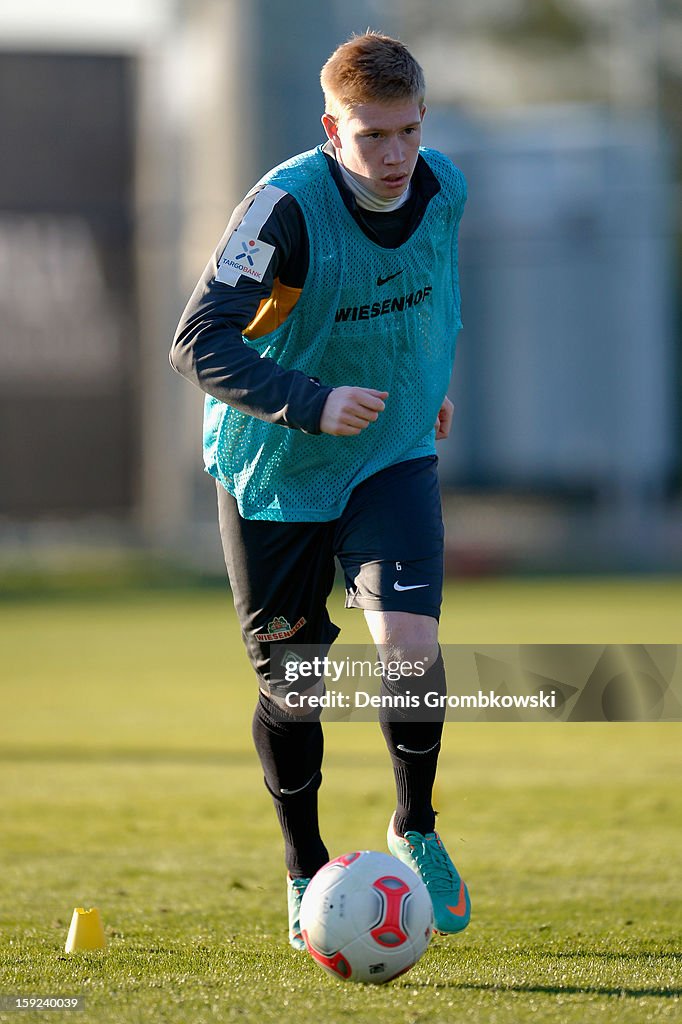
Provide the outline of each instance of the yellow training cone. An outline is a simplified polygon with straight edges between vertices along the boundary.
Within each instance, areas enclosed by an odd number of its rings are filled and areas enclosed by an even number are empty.
[[[82,908],[74,909],[65,947],[65,952],[69,953],[78,951],[105,948],[106,942],[102,922],[97,907],[86,910]]]

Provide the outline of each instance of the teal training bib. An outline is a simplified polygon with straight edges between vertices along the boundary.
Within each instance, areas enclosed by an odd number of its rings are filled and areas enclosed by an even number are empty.
[[[351,437],[315,436],[254,418],[208,396],[204,415],[204,454],[206,469],[234,495],[243,518],[285,521],[329,521],[340,516],[352,490],[364,479],[394,463],[434,453],[434,424],[450,381],[457,334],[461,326],[457,260],[457,229],[467,194],[463,174],[443,155],[425,148],[420,151],[441,184],[440,192],[430,200],[421,223],[411,237],[397,249],[385,249],[368,239],[346,208],[320,147],[273,169],[259,184],[273,184],[295,197],[305,217],[310,246],[309,269],[301,296],[285,323],[268,335],[244,342],[286,368],[297,369],[329,386],[361,386],[389,392],[384,413],[359,435]]]

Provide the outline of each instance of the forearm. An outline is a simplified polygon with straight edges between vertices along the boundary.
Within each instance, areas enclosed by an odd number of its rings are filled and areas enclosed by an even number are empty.
[[[320,432],[320,417],[325,400],[332,389],[318,384],[300,371],[284,369],[271,359],[259,357],[258,353],[245,343],[238,329],[223,321],[214,321],[208,316],[193,318],[189,316],[181,320],[170,354],[171,364],[175,370],[206,393],[239,410],[263,420],[315,434]]]

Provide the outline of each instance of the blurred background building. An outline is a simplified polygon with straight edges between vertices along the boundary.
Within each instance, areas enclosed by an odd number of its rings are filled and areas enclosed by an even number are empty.
[[[464,322],[451,392],[456,403],[455,438],[441,451],[451,567],[468,572],[521,569],[678,570],[682,567],[681,437],[682,289],[681,265],[682,11],[674,0],[337,0],[326,5],[270,0],[121,0],[115,5],[4,1],[0,14],[0,560],[48,557],[50,551],[134,547],[221,572],[212,483],[202,472],[200,445],[202,396],[170,371],[166,355],[180,312],[238,200],[265,169],[321,141],[319,68],[338,41],[369,25],[401,36],[424,65],[428,87],[425,141],[452,156],[469,178],[470,196],[460,242]]]

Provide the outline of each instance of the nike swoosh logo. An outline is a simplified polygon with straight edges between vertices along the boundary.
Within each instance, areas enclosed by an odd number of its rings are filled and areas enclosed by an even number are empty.
[[[317,770],[306,783],[302,786],[296,789],[280,788],[280,793],[283,795],[294,795],[301,792],[307,788],[313,781],[317,775]]]
[[[424,588],[429,586],[429,584],[411,585],[401,585],[396,581],[394,584],[394,589],[399,592],[412,590],[413,589],[417,589]]]
[[[461,882],[458,904],[454,907],[446,904],[447,909],[456,916],[461,917],[465,915],[466,911],[466,896],[467,894],[465,882]]]
[[[383,277],[379,276],[377,279],[377,285],[381,286],[403,273],[403,269],[393,274]]]
[[[397,749],[404,752],[417,755],[421,754],[424,755],[429,753],[433,751],[439,745],[440,741],[439,739],[437,742],[425,750],[415,750],[408,747],[402,744],[397,744]]]

